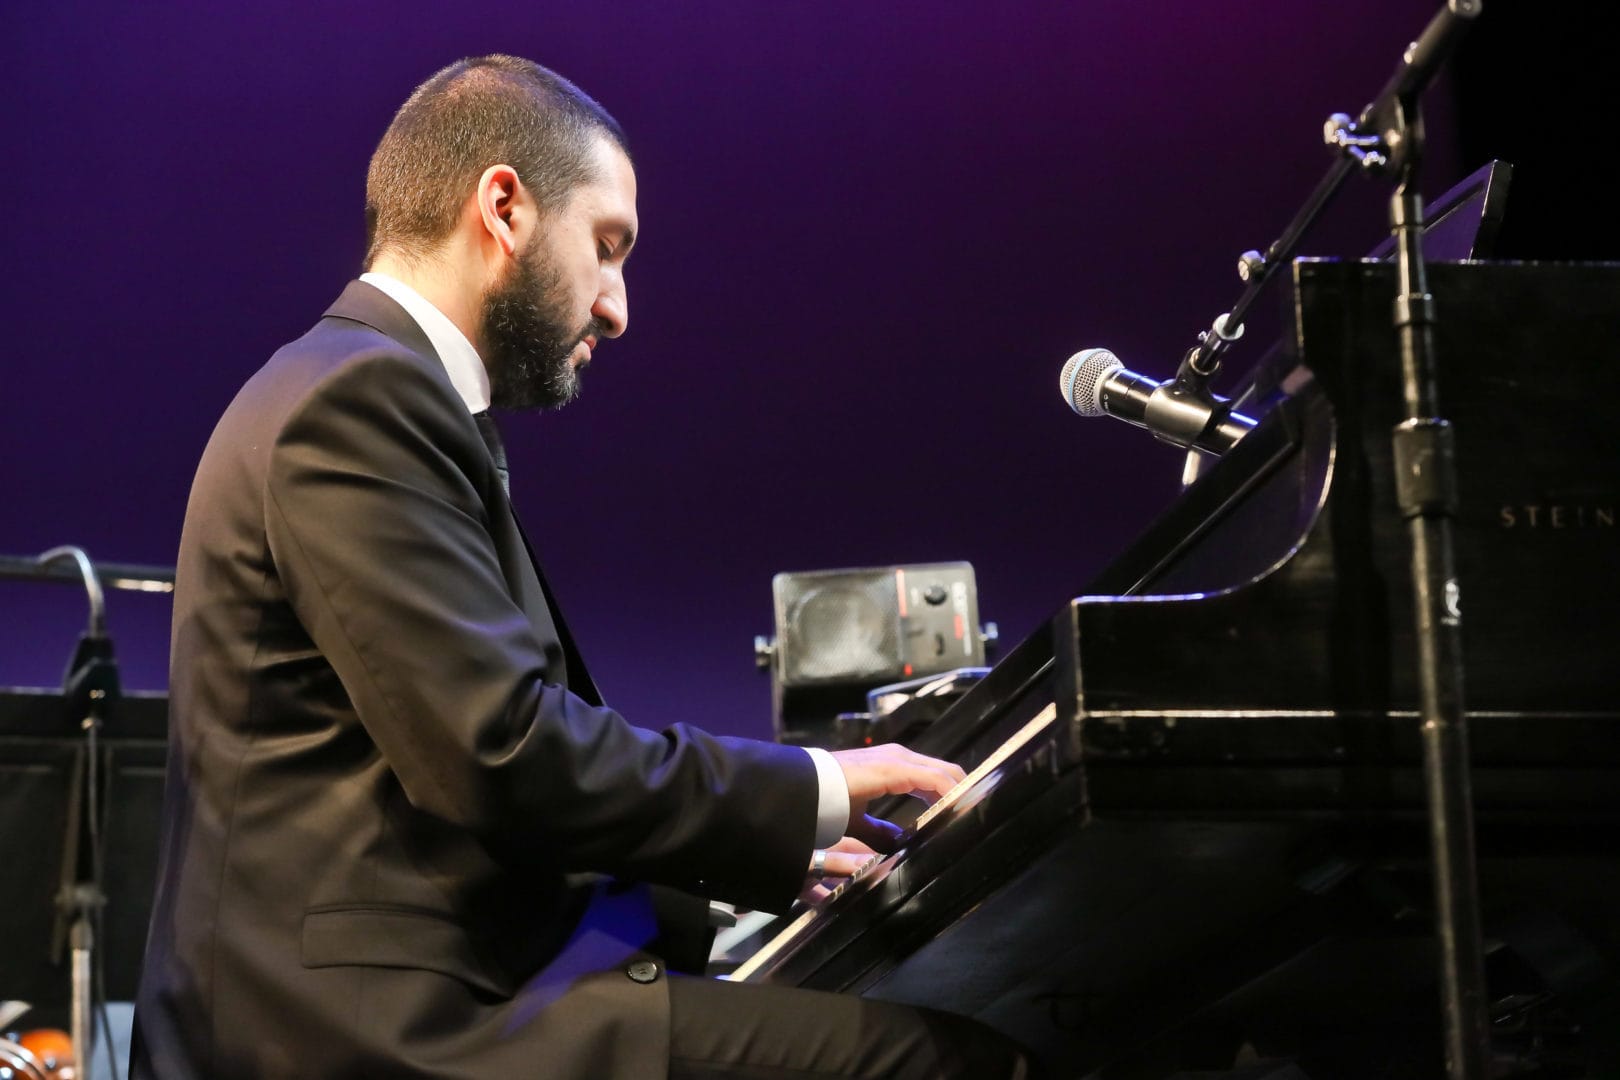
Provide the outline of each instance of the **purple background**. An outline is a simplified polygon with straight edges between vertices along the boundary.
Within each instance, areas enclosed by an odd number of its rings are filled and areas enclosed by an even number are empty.
[[[1012,645],[1082,585],[1176,494],[1181,457],[1124,424],[1075,419],[1055,392],[1058,366],[1077,347],[1106,343],[1141,372],[1167,376],[1196,331],[1237,297],[1236,255],[1271,241],[1329,163],[1317,135],[1327,113],[1359,109],[1436,7],[1434,0],[1365,0],[1354,9],[1272,0],[1242,3],[784,4],[549,4],[489,9],[457,4],[7,5],[0,19],[4,147],[4,389],[0,409],[0,552],[19,556],[74,542],[101,560],[172,564],[192,470],[213,423],[238,386],[278,345],[305,330],[358,269],[365,162],[392,113],[416,82],[456,56],[498,50],[531,56],[579,82],[623,122],[638,159],[642,237],[630,269],[630,333],[600,350],[581,401],[561,414],[507,420],[516,502],[608,699],[643,726],[686,720],[723,732],[769,735],[769,681],[751,667],[752,635],[771,630],[769,577],[779,571],[965,558],[977,566],[982,610]],[[84,616],[77,589],[0,581],[0,685],[55,684]],[[166,684],[168,600],[118,592],[110,614],[128,687]],[[1358,183],[1309,251],[1359,254],[1384,227],[1380,188]],[[1447,86],[1431,96],[1431,194],[1484,160],[1461,160]]]

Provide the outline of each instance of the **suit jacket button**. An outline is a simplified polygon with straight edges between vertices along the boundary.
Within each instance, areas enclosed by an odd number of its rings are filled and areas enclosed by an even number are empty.
[[[626,971],[629,978],[637,983],[648,984],[656,981],[659,972],[657,963],[647,960],[638,960],[629,964]]]

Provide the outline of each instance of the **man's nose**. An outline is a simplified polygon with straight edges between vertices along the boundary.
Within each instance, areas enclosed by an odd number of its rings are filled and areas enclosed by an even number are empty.
[[[627,293],[621,277],[611,282],[605,282],[591,310],[592,315],[600,322],[603,328],[602,336],[608,338],[616,338],[626,331],[628,323],[628,312]]]

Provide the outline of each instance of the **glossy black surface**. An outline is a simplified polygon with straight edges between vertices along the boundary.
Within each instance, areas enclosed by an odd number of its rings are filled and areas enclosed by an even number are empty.
[[[1020,1037],[1076,1075],[1164,1077],[1182,1069],[1231,1067],[1240,1049],[1295,1061],[1311,1076],[1438,1075],[1441,1070],[1405,533],[1394,504],[1388,433],[1401,411],[1390,308],[1394,270],[1383,264],[1302,262],[1295,267],[1291,394],[1040,634],[1013,652],[918,744],[971,766],[992,752],[1039,700],[1056,701],[1059,721],[1010,760],[993,790],[966,812],[932,821],[882,875],[837,897],[793,943],[780,943],[767,978],[967,1011]],[[1620,844],[1620,526],[1620,433],[1612,419],[1620,382],[1610,343],[1620,339],[1620,266],[1432,264],[1429,278],[1442,315],[1438,346],[1444,412],[1457,428],[1462,507],[1457,542],[1481,882],[1499,1051],[1568,1056],[1575,1076],[1620,1063]]]

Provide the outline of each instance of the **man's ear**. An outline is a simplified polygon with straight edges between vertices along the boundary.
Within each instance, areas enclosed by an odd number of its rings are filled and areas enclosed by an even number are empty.
[[[499,164],[487,168],[479,179],[475,192],[475,199],[484,229],[503,253],[509,257],[517,250],[516,232],[521,222],[515,219],[521,214],[520,204],[523,200],[523,188],[515,170],[509,165]]]

